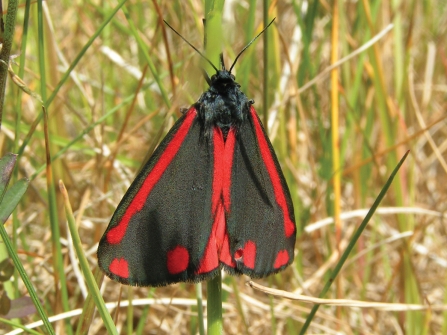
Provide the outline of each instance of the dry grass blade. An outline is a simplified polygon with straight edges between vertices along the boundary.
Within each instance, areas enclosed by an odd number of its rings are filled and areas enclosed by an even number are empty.
[[[355,308],[370,308],[383,311],[416,311],[420,310],[443,311],[447,311],[447,305],[420,305],[412,304],[390,303],[386,303],[362,301],[346,299],[324,299],[295,294],[280,290],[267,287],[248,280],[247,285],[257,290],[277,297],[282,298],[315,304],[334,306],[339,306]]]

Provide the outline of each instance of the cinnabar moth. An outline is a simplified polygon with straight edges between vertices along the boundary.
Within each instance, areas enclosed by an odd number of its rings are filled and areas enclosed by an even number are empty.
[[[245,274],[254,278],[264,277],[283,270],[293,261],[296,230],[292,200],[287,185],[271,143],[255,110],[252,103],[240,89],[231,71],[241,53],[259,36],[261,32],[239,53],[230,69],[226,70],[221,56],[222,70],[218,70],[210,61],[188,42],[194,49],[212,65],[216,72],[211,78],[206,77],[210,87],[174,125],[137,176],[118,206],[109,225],[99,243],[98,258],[100,268],[111,278],[124,284],[142,286],[161,286],[183,281],[194,282],[212,278],[222,267],[231,274]]]

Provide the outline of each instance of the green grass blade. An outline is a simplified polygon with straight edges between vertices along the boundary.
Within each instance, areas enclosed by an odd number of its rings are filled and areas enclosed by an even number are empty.
[[[394,178],[407,157],[410,151],[407,151],[393,171],[362,222],[354,234],[348,245],[346,249],[341,256],[339,261],[332,272],[329,279],[326,283],[324,287],[319,296],[319,298],[323,298],[328,291],[337,276],[362,233],[377,208],[392,184]],[[312,309],[307,319],[300,332],[300,334],[305,334],[314,316],[318,310],[320,305],[316,304]]]
[[[3,225],[14,210],[25,193],[27,189],[29,184],[29,179],[23,178],[15,183],[9,188],[1,201],[0,206],[0,220]]]
[[[150,307],[150,305],[148,305],[144,307],[140,317],[140,319],[136,328],[135,334],[137,335],[141,335],[144,334],[144,327],[149,313]],[[153,296],[155,289],[156,288],[150,288],[147,297],[149,298],[153,297]]]
[[[82,313],[80,317],[76,331],[76,335],[88,335],[90,326],[94,317],[95,313],[95,302],[93,297],[91,293],[89,293],[84,303]],[[93,273],[97,286],[100,287],[102,283],[104,277],[103,272],[98,268],[100,267],[95,267]]]
[[[67,191],[62,181],[59,181],[59,188],[64,198],[65,212],[70,232],[79,262],[85,278],[89,293],[93,298],[106,328],[109,334],[117,335],[118,333],[110,314],[107,309],[104,301],[100,293],[94,277],[90,269],[90,267],[82,249],[82,245],[76,226]]]
[[[5,318],[0,318],[0,323],[2,323],[10,325],[10,326],[24,330],[27,334],[39,335],[43,335],[41,333],[34,330],[21,325],[17,323],[10,320],[4,319]]]
[[[50,222],[52,247],[54,274],[56,291],[58,291],[59,285],[60,283],[60,291],[61,297],[60,302],[64,311],[69,311],[67,284],[62,255],[63,255],[60,240],[60,232],[58,216],[58,206],[56,197],[56,193],[53,176],[53,165],[51,164],[50,139],[47,114],[43,106],[44,116],[44,129],[45,141],[46,163],[46,176],[49,218]],[[65,323],[65,330],[70,334],[74,333],[68,319]]]

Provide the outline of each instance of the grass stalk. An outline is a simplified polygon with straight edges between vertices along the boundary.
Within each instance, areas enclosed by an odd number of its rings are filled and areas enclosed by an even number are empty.
[[[18,77],[23,78],[25,72],[26,50],[28,38],[28,32],[31,0],[26,0],[24,17],[23,22],[23,28],[21,46],[22,51],[20,55]],[[15,111],[16,114],[14,130],[14,147],[13,152],[18,152],[19,148],[20,130],[22,123],[22,107],[21,103],[22,95],[23,94],[21,89],[17,89],[17,93]],[[17,248],[17,244],[19,237],[18,233],[19,225],[19,220],[15,211],[13,214],[13,231],[12,242],[16,250]],[[20,293],[19,292],[18,274],[15,270],[14,277],[14,297],[18,297]],[[13,181],[17,181],[19,178],[19,169],[14,169],[13,176]],[[20,165],[20,154],[17,158],[17,164]],[[26,245],[26,239],[22,238],[22,244]],[[1,119],[0,124],[1,126]]]
[[[2,318],[0,318],[0,322],[11,326],[12,327],[21,329],[28,334],[37,335],[41,335],[41,332],[38,332],[34,330],[21,325],[13,321]]]
[[[222,318],[222,280],[221,273],[218,271],[218,275],[212,279],[207,281],[207,323],[208,335],[221,335],[223,327]]]
[[[269,66],[268,68],[269,60],[269,32],[267,31],[262,35],[263,41],[263,62],[264,66],[263,69],[263,99],[262,103],[263,113],[263,122],[266,133],[268,134],[268,110],[269,104],[268,93],[269,87],[268,89],[269,83]],[[263,23],[265,28],[269,22],[269,15],[268,11],[269,7],[269,0],[263,0]]]
[[[108,333],[112,335],[117,335],[118,333],[110,314],[107,309],[104,301],[97,285],[95,278],[90,270],[89,264],[84,254],[81,241],[77,229],[75,220],[66,188],[62,181],[59,181],[59,189],[64,199],[65,211],[67,221],[71,236],[82,271],[84,275],[89,292],[93,299],[100,314]]]
[[[144,334],[144,328],[150,308],[150,305],[146,305],[148,306],[145,306],[141,314],[140,319],[136,328],[135,334],[138,335]],[[152,297],[155,290],[155,288],[150,288],[148,294],[148,298]]]
[[[9,64],[15,29],[17,11],[18,9],[18,0],[9,0],[8,3],[8,7],[6,17],[5,30],[3,34],[2,47],[0,54],[0,60],[3,61],[0,65],[0,131],[1,129],[2,121],[5,102],[5,97],[6,87],[8,75],[8,66],[5,64]]]
[[[340,144],[339,133],[340,129],[339,122],[339,89],[338,91],[339,75],[338,68],[334,68],[331,72],[331,128],[332,166],[334,175],[333,178],[334,206],[334,217],[336,236],[336,245],[340,245],[342,228],[340,219],[341,205],[341,181],[340,158]],[[334,1],[332,5],[333,6],[332,25],[332,35],[331,64],[338,62],[339,42],[338,44],[339,26],[338,1]]]
[[[56,194],[53,176],[53,171],[51,162],[50,145],[50,140],[48,126],[47,114],[44,109],[44,126],[46,157],[46,170],[49,210],[49,215],[51,231],[54,274],[55,291],[60,294],[60,302],[64,311],[66,312],[70,309],[68,303],[68,295],[66,282],[66,278],[64,270],[64,264],[62,256],[62,250],[60,240],[60,232],[57,208],[57,203]],[[72,329],[69,321],[65,322],[67,332],[72,335]]]
[[[204,322],[203,308],[202,299],[202,283],[200,282],[195,285],[196,289],[197,305],[198,320],[199,334],[201,335],[205,335]]]
[[[96,307],[94,298],[92,294],[88,294],[88,295],[84,302],[83,307],[82,313],[77,324],[76,335],[89,335],[89,329],[96,311]],[[100,287],[104,278],[103,272],[98,268],[100,267],[95,267],[93,274],[97,286]]]
[[[341,210],[341,185],[340,152],[340,142],[339,133],[340,129],[339,124],[339,92],[338,88],[339,82],[339,73],[338,68],[334,68],[331,72],[331,93],[331,148],[333,176],[332,182],[333,190],[333,212],[335,227],[335,245],[339,248],[342,237],[342,222],[340,218]],[[331,64],[338,62],[339,46],[339,4],[337,0],[334,0],[332,4],[332,18],[331,41]],[[336,295],[338,299],[342,296],[340,281],[337,277],[336,290]],[[337,306],[336,313],[337,317],[341,319],[341,308]]]

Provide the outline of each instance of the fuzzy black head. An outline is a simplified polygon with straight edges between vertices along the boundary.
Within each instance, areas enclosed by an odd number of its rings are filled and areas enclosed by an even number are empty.
[[[236,128],[246,119],[251,105],[253,101],[248,99],[246,95],[240,90],[240,85],[235,81],[235,77],[228,70],[224,69],[219,71],[211,77],[209,90],[205,91],[194,106],[198,112],[199,119],[202,124],[202,132],[205,139],[210,139],[213,126],[217,126],[222,130],[225,139],[231,126]]]

